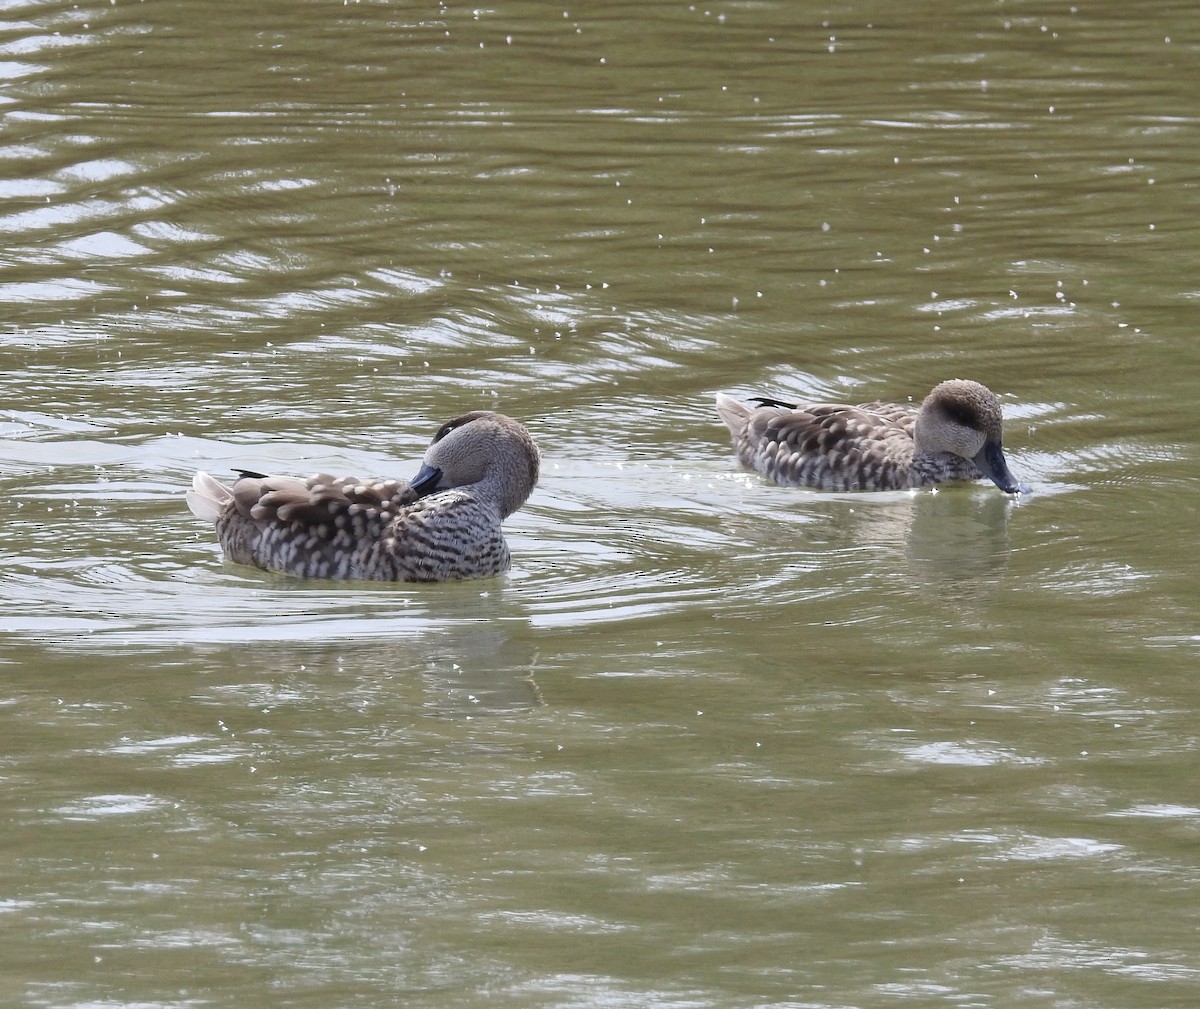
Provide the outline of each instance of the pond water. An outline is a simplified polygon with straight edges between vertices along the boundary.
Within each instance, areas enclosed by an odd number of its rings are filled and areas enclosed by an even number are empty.
[[[0,1001],[30,1007],[822,1007],[1192,1007],[1199,980],[1196,564],[1197,245],[1200,9],[1189,3],[671,3],[574,6],[264,0],[252,5],[116,1],[0,5],[0,304],[0,495],[4,849]],[[438,425],[473,408],[499,409],[527,423],[545,455],[541,485],[507,526],[515,564],[508,577],[454,585],[372,586],[301,582],[227,564],[181,496],[195,468],[410,476]],[[935,492],[829,495],[776,487],[741,469],[712,405],[715,392],[833,400],[914,399],[956,375],[984,381],[1003,399],[1008,462],[1028,491],[1013,500],[985,483]]]

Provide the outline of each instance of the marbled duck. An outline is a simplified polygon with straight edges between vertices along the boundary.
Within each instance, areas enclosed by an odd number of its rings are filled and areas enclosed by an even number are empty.
[[[498,413],[480,411],[465,414],[441,426],[425,454],[422,468],[410,483],[399,480],[373,481],[317,475],[305,478],[245,473],[228,488],[204,472],[197,473],[186,499],[194,515],[214,523],[225,555],[233,561],[304,577],[353,580],[432,582],[484,577],[506,571],[511,557],[501,529],[501,521],[523,505],[538,480],[540,460],[538,449],[523,425]]]
[[[1002,410],[997,396],[979,382],[955,379],[937,385],[920,406],[877,402],[852,406],[836,404],[790,404],[767,398],[755,399],[759,406],[753,408],[719,392],[716,398],[717,413],[729,428],[740,461],[778,483],[832,490],[893,490],[987,477],[1007,494],[1019,493],[1019,484],[1008,469],[1002,446]]]

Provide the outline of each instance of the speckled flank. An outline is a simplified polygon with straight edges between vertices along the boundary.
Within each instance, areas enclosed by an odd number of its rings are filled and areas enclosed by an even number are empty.
[[[761,407],[751,407],[718,393],[716,410],[729,428],[740,461],[780,484],[841,491],[893,490],[988,477],[1009,494],[1019,490],[1005,463],[1002,450],[1002,420],[999,402],[990,390],[976,382],[953,380],[938,385],[920,407],[878,402],[857,405],[821,404],[790,405],[767,399]]]
[[[374,482],[319,474],[308,478],[244,476],[229,489],[198,473],[188,502],[195,513],[214,519],[219,540],[229,560],[304,577],[349,580],[430,582],[485,577],[508,569],[511,560],[500,522],[524,503],[538,480],[539,451],[523,426],[502,415],[480,412],[455,419],[440,429],[425,457],[425,465],[441,473],[436,485],[419,491],[399,479]]]

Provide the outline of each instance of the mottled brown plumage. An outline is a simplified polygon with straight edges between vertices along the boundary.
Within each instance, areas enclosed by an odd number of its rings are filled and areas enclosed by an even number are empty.
[[[500,414],[480,411],[458,417],[440,428],[425,456],[423,467],[411,483],[399,480],[370,481],[319,474],[306,478],[245,474],[229,488],[204,473],[197,473],[187,500],[194,514],[214,522],[222,548],[229,560],[295,575],[318,578],[430,582],[482,577],[507,570],[511,560],[500,522],[524,503],[537,481],[540,459],[536,446],[522,424]]]
[[[1018,493],[1019,485],[1008,469],[1002,450],[1002,413],[998,397],[978,382],[951,379],[937,386],[920,406],[878,402],[857,405],[825,404],[794,405],[764,398],[756,409],[723,394],[717,394],[717,411],[730,430],[740,461],[781,484],[832,490],[893,490],[987,477],[1007,493]]]

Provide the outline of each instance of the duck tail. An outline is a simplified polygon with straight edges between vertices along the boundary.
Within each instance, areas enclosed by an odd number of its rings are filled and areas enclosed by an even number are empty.
[[[717,393],[715,399],[717,413],[735,437],[745,430],[747,421],[752,411],[748,406],[723,393]]]
[[[201,471],[196,473],[193,479],[192,489],[186,492],[185,497],[190,510],[198,518],[215,523],[222,513],[226,505],[233,497],[231,490],[220,483],[208,474]]]

